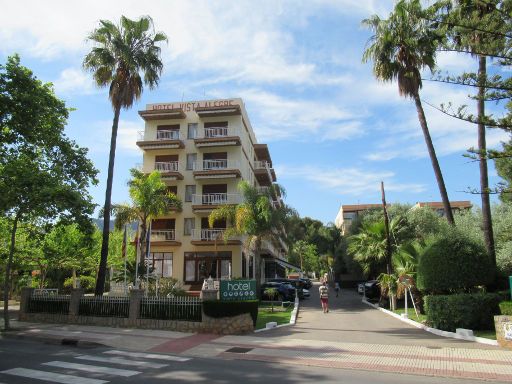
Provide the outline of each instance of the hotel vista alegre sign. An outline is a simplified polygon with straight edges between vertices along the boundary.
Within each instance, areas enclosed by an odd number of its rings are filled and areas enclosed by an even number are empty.
[[[220,300],[227,301],[234,301],[255,300],[257,299],[256,292],[256,280],[220,280]]]

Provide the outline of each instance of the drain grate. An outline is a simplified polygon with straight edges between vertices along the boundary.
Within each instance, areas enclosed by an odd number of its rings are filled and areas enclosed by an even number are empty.
[[[249,352],[253,350],[253,348],[235,347],[233,347],[227,350],[226,351],[226,352],[235,353],[245,353]]]
[[[442,347],[432,346],[426,346],[426,348],[431,349],[442,349]]]

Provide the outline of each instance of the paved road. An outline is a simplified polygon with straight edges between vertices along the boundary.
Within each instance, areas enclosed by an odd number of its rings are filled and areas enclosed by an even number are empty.
[[[439,378],[376,372],[345,370],[311,366],[307,367],[256,361],[247,361],[231,359],[214,359],[178,356],[178,355],[133,352],[103,348],[82,348],[51,345],[18,340],[1,340],[0,345],[0,383],[19,384],[57,383],[76,384],[135,383],[157,384],[162,383],[242,383],[254,384],[264,382],[286,384],[336,383],[353,384],[365,383],[386,384],[434,384],[439,382]],[[443,379],[444,384],[462,384],[467,382],[461,379]]]
[[[295,327],[277,329],[272,331],[272,337],[315,340],[361,343],[389,344],[415,346],[424,346],[434,348],[444,347],[490,349],[499,349],[496,347],[455,339],[440,337],[409,325],[366,305],[361,302],[362,298],[355,290],[342,290],[338,298],[335,297],[334,290],[330,289],[329,305],[331,310],[326,314],[322,313],[318,291],[318,284],[311,288],[311,297],[302,301],[298,321]],[[260,334],[260,337],[268,337],[268,334]]]

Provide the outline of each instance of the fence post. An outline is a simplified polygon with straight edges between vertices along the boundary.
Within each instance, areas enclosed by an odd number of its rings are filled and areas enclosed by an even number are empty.
[[[25,316],[28,312],[29,304],[30,299],[34,291],[34,288],[27,287],[23,287],[21,291],[20,304],[19,316],[18,316],[20,321],[23,321]]]
[[[72,317],[77,317],[79,313],[79,308],[80,300],[84,293],[84,289],[82,288],[75,288],[71,290],[69,308],[69,316]]]
[[[133,289],[130,291],[129,314],[128,322],[130,326],[136,326],[140,313],[140,304],[142,300],[144,294],[144,290],[140,289]]]

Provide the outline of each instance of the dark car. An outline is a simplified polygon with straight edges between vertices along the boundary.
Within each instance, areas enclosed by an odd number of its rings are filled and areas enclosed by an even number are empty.
[[[277,297],[274,297],[274,300],[283,301],[294,301],[295,297],[295,288],[291,285],[287,283],[277,282],[268,282],[261,285],[261,298],[264,300],[272,300],[269,296],[264,293],[267,288],[273,288],[277,289],[278,293]]]
[[[380,293],[381,295],[379,283],[377,280],[371,280],[364,283],[364,294],[367,299],[372,300],[379,300],[380,298]]]
[[[304,288],[308,289],[309,291],[313,285],[312,281],[308,278],[303,278],[299,279],[304,283]]]
[[[303,290],[305,287],[304,283],[299,279],[276,278],[275,278],[273,279],[269,279],[268,282],[276,282],[289,284],[296,288],[299,299],[303,299],[305,296]]]

